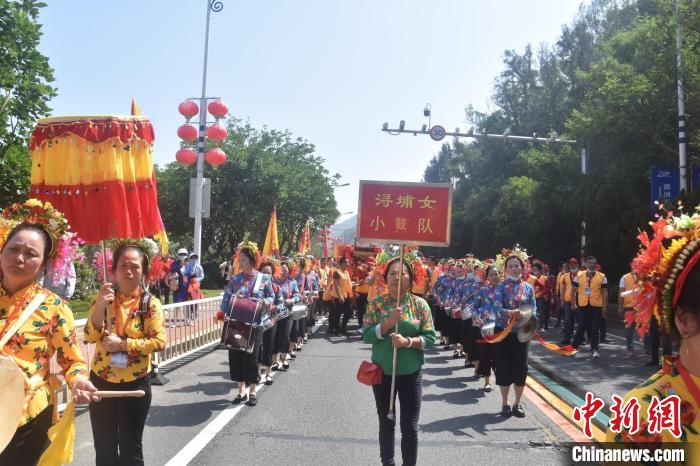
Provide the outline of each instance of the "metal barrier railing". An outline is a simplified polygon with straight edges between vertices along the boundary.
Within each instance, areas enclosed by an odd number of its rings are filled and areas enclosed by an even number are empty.
[[[154,362],[157,366],[161,366],[184,355],[198,350],[220,340],[223,324],[215,319],[221,303],[222,296],[209,298],[172,304],[163,306],[166,346],[162,351],[154,354]],[[95,344],[83,344],[83,329],[88,319],[80,319],[75,321],[75,326],[81,346],[81,351],[89,369],[95,349]],[[68,387],[65,383],[58,392],[58,401],[62,404],[67,403],[70,398]],[[57,374],[61,372],[54,356],[51,360],[51,373]]]

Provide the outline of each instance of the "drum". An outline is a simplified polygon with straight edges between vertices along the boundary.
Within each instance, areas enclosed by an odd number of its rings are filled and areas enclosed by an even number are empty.
[[[219,348],[224,349],[229,349],[253,353],[255,338],[255,333],[260,326],[262,310],[262,302],[256,299],[245,297],[236,297],[232,300],[230,312],[224,317],[223,331]]]
[[[296,304],[292,307],[292,311],[293,319],[296,320],[300,320],[306,318],[308,314],[308,307],[304,304]]]
[[[471,318],[472,316],[472,307],[473,306],[469,305],[462,309],[461,314],[461,319],[463,320],[467,320]]]
[[[494,334],[495,332],[495,321],[490,321],[481,326],[481,333],[484,338],[485,338]]]
[[[0,417],[0,452],[4,450],[11,440],[17,429],[26,403],[25,396],[25,377],[12,358],[5,356],[0,356],[0,380],[2,380],[2,384],[0,388],[0,412],[3,414]]]

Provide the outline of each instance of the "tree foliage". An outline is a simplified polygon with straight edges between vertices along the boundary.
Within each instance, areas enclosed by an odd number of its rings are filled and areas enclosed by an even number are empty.
[[[540,47],[536,54],[528,44],[521,54],[511,49],[504,54],[504,69],[497,77],[492,99],[496,110],[484,114],[468,105],[466,114],[473,125],[490,133],[510,132],[521,135],[562,136],[579,141],[588,149],[589,160],[587,176],[580,175],[580,147],[482,140],[467,145],[457,142],[443,146],[427,167],[424,175],[425,181],[456,181],[451,254],[473,253],[487,257],[517,242],[527,247],[530,252],[554,264],[580,253],[581,220],[586,220],[587,252],[597,255],[605,268],[615,274],[622,273],[636,249],[636,234],[651,217],[649,174],[653,165],[678,165],[678,154],[675,39],[676,19],[672,3],[664,0],[595,0],[581,8],[573,23],[564,27],[555,45]],[[692,120],[700,112],[700,58],[700,0],[683,1],[681,20],[684,26],[683,73],[688,121],[689,163],[700,162],[694,152],[700,143],[700,128]]]
[[[300,234],[308,219],[315,225],[333,224],[338,215],[333,189],[337,183],[338,175],[330,175],[323,165],[324,160],[315,154],[315,146],[301,138],[294,138],[290,132],[266,128],[256,129],[241,121],[228,120],[229,135],[221,147],[228,155],[228,161],[215,171],[206,164],[205,176],[212,179],[211,217],[203,220],[202,238],[203,250],[203,263],[210,268],[229,257],[246,234],[262,248],[272,208],[276,206],[281,252],[286,253],[296,250]],[[157,171],[159,207],[168,233],[175,244],[187,247],[192,247],[193,220],[188,216],[189,179],[195,176],[194,167],[184,167],[174,161]]]
[[[57,93],[50,83],[55,79],[47,58],[40,53],[37,47],[41,36],[40,26],[37,22],[39,11],[45,4],[32,0],[20,0],[14,1],[0,0],[0,208],[17,201],[26,198],[29,186],[30,164],[27,155],[26,142],[37,119],[49,113],[48,101]]]

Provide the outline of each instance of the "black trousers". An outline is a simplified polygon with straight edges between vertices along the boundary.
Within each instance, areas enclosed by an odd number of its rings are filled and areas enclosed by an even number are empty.
[[[418,423],[421,405],[422,391],[422,376],[420,371],[412,374],[396,376],[396,392],[399,398],[402,460],[404,465],[416,465],[418,444]],[[379,423],[379,432],[380,454],[382,465],[394,465],[394,451],[395,423],[387,419],[387,415],[389,411],[391,390],[391,375],[383,374],[382,383],[373,387]]]
[[[449,343],[455,345],[461,342],[461,329],[462,323],[461,319],[457,319],[453,317],[449,317]]]
[[[263,333],[262,342],[262,347],[260,353],[260,357],[259,361],[262,366],[270,367],[272,364],[272,356],[274,352],[277,330],[277,322]]]
[[[256,384],[260,381],[259,366],[258,360],[260,349],[262,345],[262,331],[259,329],[254,332],[255,340],[252,353],[236,350],[229,350],[229,361],[230,377],[233,382],[242,382],[246,385]]]
[[[368,294],[358,293],[356,301],[358,324],[361,329],[363,326],[363,320],[366,309],[368,302]]]
[[[345,299],[344,301],[336,300],[333,301],[333,307],[331,313],[331,319],[329,319],[329,329],[333,332],[338,333],[347,331],[347,324],[352,314],[352,310],[349,299]],[[342,325],[341,322],[341,315],[342,317]]]
[[[540,329],[548,329],[549,321],[550,316],[548,307],[544,298],[537,298],[536,301],[537,311],[539,315],[539,325]]]
[[[7,446],[0,454],[0,466],[13,466],[36,465],[42,454],[50,444],[47,433],[52,424],[53,407],[50,405],[34,418],[24,425],[18,428]]]
[[[661,337],[658,322],[656,318],[652,317],[649,330],[650,337],[651,361],[656,363],[658,365],[660,360],[659,353],[659,348],[661,347],[663,356],[672,356],[672,343],[670,337]]]
[[[593,351],[597,351],[599,346],[599,329],[602,307],[586,306],[584,307],[579,307],[578,310],[581,320],[573,339],[572,346],[577,349],[583,340],[584,333],[587,333],[591,344],[591,348]]]
[[[492,371],[495,367],[495,363],[494,346],[498,344],[482,343],[476,345],[478,348],[479,360],[479,364],[477,372],[480,376],[486,377],[490,376]]]
[[[106,398],[90,404],[89,409],[96,456],[96,466],[115,466],[144,465],[142,438],[146,420],[151,404],[151,385],[149,376],[131,382],[117,383],[107,382],[91,372],[90,379],[98,390],[112,390],[116,391],[135,390],[142,390],[146,392],[145,396],[141,398],[124,397],[120,398]]]
[[[525,384],[528,371],[528,364],[529,342],[525,343],[521,343],[517,338],[516,333],[511,333],[502,341],[495,344],[494,353],[496,366],[496,384],[500,386],[509,386],[513,384],[517,386],[524,386]],[[501,332],[501,329],[496,330]]]
[[[293,324],[293,320],[291,316],[289,316],[277,322],[277,329],[275,337],[275,343],[273,351],[275,353],[283,353],[285,354],[289,352],[290,338],[292,328]]]

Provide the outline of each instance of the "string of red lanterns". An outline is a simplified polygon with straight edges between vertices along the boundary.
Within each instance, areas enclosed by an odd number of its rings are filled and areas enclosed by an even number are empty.
[[[229,113],[228,106],[222,101],[217,99],[210,102],[207,107],[208,113],[212,115],[216,121],[215,123],[206,128],[206,138],[216,143],[224,141],[229,134],[225,126],[219,124],[219,120]],[[185,117],[186,122],[177,129],[177,134],[184,142],[191,142],[197,139],[199,133],[197,129],[194,125],[190,124],[190,120],[199,113],[200,109],[199,105],[193,100],[185,100],[178,105],[178,112]],[[226,153],[221,149],[217,147],[207,150],[204,156],[205,161],[211,165],[216,169],[221,165],[226,162],[227,158]],[[194,164],[197,160],[197,152],[190,148],[184,148],[176,151],[176,160],[183,165],[188,166]],[[203,126],[207,122],[199,122]]]

